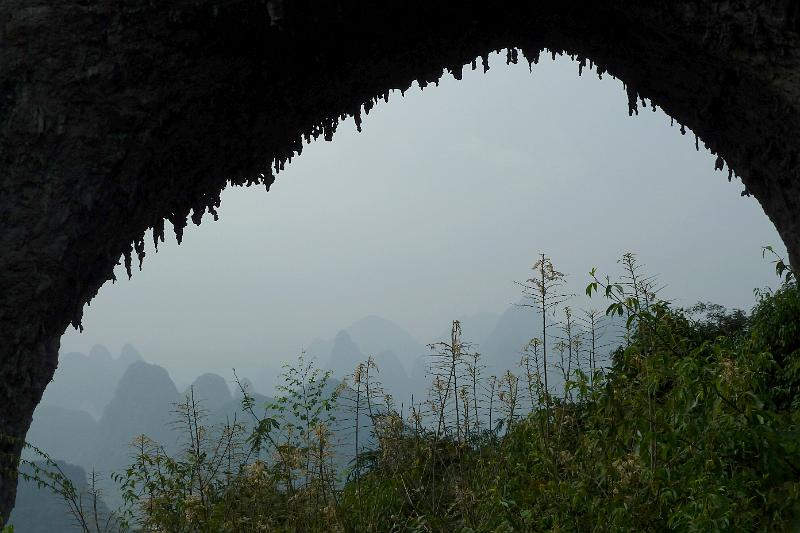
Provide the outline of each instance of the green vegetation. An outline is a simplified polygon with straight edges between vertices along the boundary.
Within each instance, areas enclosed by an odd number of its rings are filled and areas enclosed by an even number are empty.
[[[475,347],[461,340],[461,325],[454,321],[450,341],[431,345],[431,391],[428,398],[401,404],[383,392],[374,360],[365,361],[340,385],[302,358],[286,371],[282,394],[269,406],[258,406],[242,385],[244,420],[232,420],[220,428],[204,427],[201,404],[191,397],[179,408],[185,450],[175,458],[144,436],[137,440],[133,465],[119,476],[127,505],[114,527],[164,532],[273,531],[796,531],[800,524],[800,291],[785,263],[776,260],[777,273],[788,277],[779,291],[756,291],[757,303],[749,315],[704,303],[683,311],[659,299],[654,279],[641,274],[634,256],[627,254],[622,261],[626,273],[618,282],[592,273],[586,295],[607,298],[607,319],[622,322],[621,343],[604,369],[598,362],[597,329],[603,317],[592,310],[580,315],[561,305],[568,298],[558,290],[561,276],[543,255],[527,285],[533,307],[541,309],[545,339],[533,339],[522,351],[519,372],[487,377]],[[583,330],[575,316],[586,316]],[[565,319],[549,321],[557,312]]]

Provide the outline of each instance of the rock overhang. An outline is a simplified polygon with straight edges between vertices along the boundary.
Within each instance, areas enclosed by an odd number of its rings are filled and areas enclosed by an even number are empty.
[[[11,406],[0,417],[0,431],[21,432],[56,365],[58,339],[69,323],[79,324],[83,307],[112,275],[120,256],[131,270],[143,257],[146,231],[158,242],[170,223],[179,239],[189,220],[199,224],[206,213],[216,216],[220,191],[227,185],[266,185],[314,137],[332,138],[340,119],[351,116],[357,121],[391,92],[434,83],[445,73],[460,79],[461,68],[486,68],[488,53],[506,48],[508,61],[535,61],[543,53],[569,54],[588,73],[618,76],[626,85],[632,114],[645,103],[662,108],[683,127],[689,127],[719,157],[717,164],[737,173],[777,227],[796,265],[800,256],[800,165],[796,140],[800,138],[800,11],[796,2],[681,0],[670,2],[619,0],[608,2],[450,2],[341,0],[322,4],[308,0],[259,0],[92,3],[75,0],[11,0],[0,7],[0,313],[0,333],[9,341],[0,350],[0,404]],[[0,480],[0,494],[12,491]]]

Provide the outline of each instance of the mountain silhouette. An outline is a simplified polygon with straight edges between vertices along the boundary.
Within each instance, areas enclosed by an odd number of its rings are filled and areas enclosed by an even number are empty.
[[[123,471],[131,462],[132,450],[131,445],[136,437],[143,434],[162,445],[167,453],[174,453],[180,435],[173,430],[177,417],[175,410],[182,397],[165,369],[159,366],[139,361],[130,365],[120,380],[113,398],[104,410],[99,422],[92,458],[82,465],[100,472],[104,478],[103,487],[109,495],[108,501],[116,507],[121,503],[117,498],[112,498],[116,493],[117,488],[110,479],[110,473]]]
[[[141,361],[141,357],[131,345],[124,345],[119,358],[114,358],[105,346],[94,345],[88,355],[78,352],[72,352],[60,355],[58,367],[53,380],[45,390],[41,403],[86,412],[98,419],[114,394],[118,381],[130,364]]]
[[[304,350],[306,357],[310,360],[314,360],[318,362],[322,362],[326,361],[333,347],[333,340],[324,340],[317,338],[308,345]]]
[[[392,350],[384,350],[371,356],[378,368],[373,373],[374,378],[381,383],[385,391],[402,401],[409,392],[410,386],[410,380],[400,360]],[[333,371],[339,379],[345,378],[353,373],[358,365],[366,361],[368,357],[353,340],[347,331],[343,330],[335,336],[326,368]]]
[[[368,355],[375,355],[385,351],[391,351],[402,364],[406,374],[410,373],[414,360],[419,356],[427,353],[426,346],[397,324],[384,318],[374,315],[370,315],[359,320],[346,328],[348,334],[363,352]]]
[[[194,399],[200,403],[203,409],[210,412],[215,412],[232,401],[233,397],[227,383],[224,378],[216,374],[210,373],[205,373],[198,377],[189,388],[184,392],[184,396],[188,396],[193,393]]]
[[[120,380],[113,398],[104,410],[99,423],[99,439],[106,441],[102,448],[110,449],[121,444],[125,447],[138,435],[143,433],[166,446],[170,436],[169,426],[176,405],[182,398],[165,369],[157,365],[139,361],[130,365]]]
[[[355,344],[347,331],[341,330],[336,336],[333,341],[333,345],[327,359],[328,361],[326,368],[332,370],[339,376],[345,376],[351,374],[359,364],[367,359],[367,356],[360,351],[359,347]]]
[[[137,350],[130,344],[125,344],[122,348],[118,360],[121,366],[126,369],[129,366],[135,362],[144,360],[143,359]]]

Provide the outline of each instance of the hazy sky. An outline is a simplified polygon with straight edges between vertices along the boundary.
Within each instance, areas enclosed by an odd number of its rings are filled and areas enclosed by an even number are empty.
[[[116,353],[124,342],[132,342],[147,360],[163,365],[182,380],[209,370],[229,374],[230,367],[252,368],[264,361],[291,358],[317,337],[327,338],[365,315],[378,314],[396,322],[426,343],[455,317],[485,311],[500,313],[520,297],[514,280],[524,280],[538,253],[547,252],[580,292],[593,265],[610,272],[622,251],[634,251],[668,287],[664,294],[684,305],[702,299],[745,308],[752,306],[752,288],[777,285],[771,265],[761,258],[761,245],[780,244],[779,236],[754,198],[741,197],[742,183],[714,170],[714,157],[702,149],[696,153],[691,131],[684,137],[664,113],[647,111],[629,119],[622,82],[589,74],[578,78],[577,65],[567,59],[543,60],[530,75],[527,64],[506,66],[498,55],[487,74],[468,72],[460,83],[448,77],[438,86],[394,95],[371,112],[358,135],[351,119],[342,124],[332,143],[314,141],[278,178],[271,190],[230,188],[223,193],[219,221],[188,228],[182,246],[169,239],[155,255],[149,247],[143,270],[128,280],[119,268],[118,283],[105,285],[85,313],[83,334],[70,329],[62,339],[62,351],[87,351],[94,343],[103,343]]]

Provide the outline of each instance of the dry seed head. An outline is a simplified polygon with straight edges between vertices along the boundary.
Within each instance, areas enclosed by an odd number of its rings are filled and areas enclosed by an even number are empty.
[[[722,362],[721,376],[724,383],[731,385],[734,381],[737,375],[737,366],[735,362],[731,359],[724,359]]]

